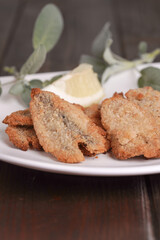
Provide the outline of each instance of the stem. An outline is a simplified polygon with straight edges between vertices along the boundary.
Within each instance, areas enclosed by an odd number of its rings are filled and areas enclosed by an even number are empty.
[[[1,86],[5,86],[11,84],[11,83],[15,83],[19,81],[24,81],[24,77],[26,76],[22,76],[18,74],[17,76],[12,76],[16,79],[10,81],[10,82],[5,83],[1,83]]]
[[[153,62],[156,57],[160,54],[160,48],[157,49],[150,53],[143,54],[141,58],[141,59],[136,60],[132,61],[128,61],[120,62],[110,65],[110,67],[107,67],[105,71],[103,72],[102,79],[102,85],[113,75],[132,68],[136,68],[137,66],[145,63],[149,63]],[[136,69],[137,71],[139,70],[137,69]]]

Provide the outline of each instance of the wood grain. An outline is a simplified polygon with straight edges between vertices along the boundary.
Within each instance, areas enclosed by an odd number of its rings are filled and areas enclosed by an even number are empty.
[[[159,239],[160,237],[160,208],[159,204],[160,194],[160,175],[158,174],[156,175],[146,176],[145,178],[146,182],[147,190],[149,198],[150,207],[151,211],[152,224],[155,237],[155,239]]]
[[[118,239],[147,239],[148,233],[148,220],[145,216],[146,204],[144,195],[146,194],[145,185],[142,177],[106,178],[69,176],[52,174],[22,168],[6,164],[1,162],[1,169],[3,169],[3,174],[0,175],[0,187],[1,191],[0,206],[0,231],[2,239],[7,239],[7,236],[14,236],[14,239],[46,239],[54,239],[62,239],[65,235],[65,239]]]
[[[147,41],[148,45],[150,51],[160,46],[160,40],[159,21],[160,1],[156,0],[150,1],[152,0],[140,1],[136,0],[131,2],[132,1],[123,0],[119,1],[113,0],[112,3],[115,10],[115,15],[116,23],[118,27],[119,34],[122,38],[121,42],[121,46],[123,50],[123,56],[130,59],[137,58],[138,56],[138,45],[140,41]]]
[[[10,48],[11,45],[17,30],[18,25],[22,15],[23,15],[23,11],[25,7],[26,3],[27,0],[13,0],[12,2],[3,0],[1,0],[0,5],[0,26],[1,32],[0,43],[0,73],[1,73],[4,66],[4,61],[6,57],[9,52]],[[13,67],[13,62],[12,65]]]

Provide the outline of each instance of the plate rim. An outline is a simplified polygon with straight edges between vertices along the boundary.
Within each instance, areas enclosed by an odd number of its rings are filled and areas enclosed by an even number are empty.
[[[0,157],[4,157],[0,160],[8,163],[18,166],[27,168],[41,171],[57,173],[57,174],[76,175],[87,176],[108,177],[113,176],[111,177],[122,176],[131,176],[144,175],[160,173],[160,164],[159,166],[155,165],[149,166],[151,165],[144,166],[140,166],[124,167],[126,166],[120,167],[113,167],[105,168],[101,167],[95,168],[83,166],[81,167],[76,167],[76,165],[72,164],[68,164],[64,163],[63,167],[63,171],[62,169],[62,165],[52,165],[52,163],[45,162],[38,162],[38,166],[36,162],[32,163],[32,160],[29,160],[29,165],[27,164],[26,159],[21,159],[20,163],[17,161],[18,157],[4,155],[0,153]],[[53,168],[51,167],[54,166]]]
[[[75,164],[69,164],[63,163],[64,165],[52,165],[52,163],[46,162],[47,163],[41,162],[36,162],[32,159],[28,159],[28,161],[26,161],[26,159],[19,158],[16,156],[7,155],[0,152],[0,161],[6,162],[15,165],[22,167],[48,172],[54,172],[52,173],[71,175],[92,176],[106,177],[113,176],[111,177],[122,176],[131,176],[144,175],[160,173],[160,163],[159,165],[153,164],[155,165],[133,166],[111,167],[107,168],[101,167],[97,167],[97,168],[90,166],[78,166],[77,168]],[[53,76],[61,74],[68,72],[69,71],[58,71],[56,72],[52,72],[40,73],[29,75],[28,74],[27,79],[30,79],[34,77],[40,76],[44,76],[48,75]],[[0,76],[0,81],[3,82],[3,81],[12,83],[15,77],[11,76]],[[148,66],[155,66],[160,67],[160,63],[156,63],[148,64],[144,64],[138,67],[142,68]],[[130,71],[132,69],[130,69],[126,71]],[[115,76],[115,75],[111,77],[111,78]],[[28,162],[29,160],[29,164],[28,166]],[[18,160],[21,159],[21,161]]]

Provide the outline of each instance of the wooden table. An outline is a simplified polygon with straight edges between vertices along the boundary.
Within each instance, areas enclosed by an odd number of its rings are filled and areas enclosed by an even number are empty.
[[[148,240],[160,239],[160,174],[154,175],[130,177],[92,177],[60,175],[56,174],[27,169],[9,164],[0,161],[0,239],[5,240],[16,240],[20,239],[25,240],[31,239],[44,240],[42,239],[67,240],[101,240],[105,239],[110,240]],[[54,1],[62,11],[65,22],[65,28],[60,41],[54,50],[49,54],[46,62],[41,71],[45,72],[71,69],[78,65],[81,53],[90,53],[91,42],[99,31],[105,22],[109,20],[111,23],[114,41],[113,50],[119,54],[130,59],[136,57],[138,44],[142,39],[148,42],[150,50],[160,47],[160,0],[136,0],[132,1],[124,0],[119,1],[113,0],[60,0]],[[35,19],[41,8],[45,5],[46,1],[42,0],[35,1],[31,0],[0,0],[0,63],[1,75],[5,75],[1,68],[6,65],[15,65],[19,68],[32,51],[31,42],[32,29]]]

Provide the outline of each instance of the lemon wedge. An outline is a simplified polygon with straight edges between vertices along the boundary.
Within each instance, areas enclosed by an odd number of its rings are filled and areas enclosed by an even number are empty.
[[[81,105],[85,107],[86,107],[94,103],[98,103],[104,96],[104,91],[97,77],[97,74],[93,72],[92,65],[86,64],[80,64],[79,66],[68,73],[54,82],[43,89],[43,90],[48,91],[50,91],[58,95],[62,98],[72,103],[80,104]]]

